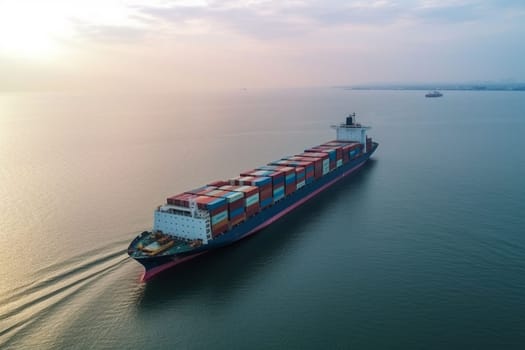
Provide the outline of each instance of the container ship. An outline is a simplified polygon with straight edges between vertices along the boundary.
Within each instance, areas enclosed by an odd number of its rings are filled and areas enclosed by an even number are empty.
[[[141,281],[146,281],[165,270],[217,248],[223,247],[255,233],[269,225],[364,165],[379,145],[366,135],[369,128],[356,123],[355,112],[346,118],[346,122],[332,126],[337,135],[336,139],[305,150],[299,154],[283,158],[244,172],[234,178],[212,182],[204,186],[168,197],[165,204],[158,206],[154,212],[154,223],[151,231],[144,231],[135,238],[128,247],[128,255],[144,266],[145,270]]]

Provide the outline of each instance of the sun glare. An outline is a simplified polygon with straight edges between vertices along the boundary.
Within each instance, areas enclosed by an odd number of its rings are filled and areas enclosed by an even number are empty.
[[[11,55],[37,59],[48,57],[56,53],[59,48],[59,40],[68,36],[71,32],[71,27],[65,15],[59,6],[54,6],[50,3],[45,2],[0,1],[0,53]]]

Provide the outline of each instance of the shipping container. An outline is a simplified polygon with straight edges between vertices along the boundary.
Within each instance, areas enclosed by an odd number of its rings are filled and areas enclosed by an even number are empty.
[[[230,183],[227,181],[222,180],[218,180],[207,184],[207,186],[221,187],[222,186],[228,185]]]
[[[336,150],[332,148],[312,147],[314,148],[306,149],[305,152],[310,153],[326,153],[331,161],[336,161]]]
[[[244,194],[240,192],[227,191],[218,189],[207,192],[206,195],[208,196],[226,199],[227,203],[228,213],[228,217],[230,222],[237,218],[238,215],[244,215]]]
[[[319,178],[324,175],[323,174],[323,159],[321,158],[310,156],[311,157],[296,156],[292,158],[294,159],[292,160],[305,161],[313,161],[314,163],[314,178]],[[324,159],[328,160],[328,156]]]
[[[325,150],[332,150],[334,151],[336,155],[335,159],[338,160],[343,159],[343,147],[339,145],[335,146],[321,145],[319,146],[317,146],[316,149]]]
[[[281,164],[290,166],[299,167],[304,167],[305,169],[305,177],[306,183],[309,183],[313,181],[315,177],[315,163],[311,158],[289,157],[289,158],[282,161],[286,163],[281,163]],[[322,168],[320,168],[319,172],[319,176],[321,176],[322,175],[321,170],[322,172]],[[296,159],[303,159],[302,161]]]
[[[204,194],[213,190],[217,189],[217,187],[215,186],[205,186],[191,190],[185,191],[185,193],[193,194],[197,195]]]
[[[235,178],[234,178],[229,181],[230,185],[247,185],[261,187],[272,183],[272,179],[268,177],[246,176],[239,176]]]
[[[269,196],[273,198],[272,204],[273,203],[281,199],[280,190],[282,187],[283,197],[284,195],[285,174],[283,172],[270,170],[252,170],[247,172],[242,173],[241,176],[262,176],[271,178],[272,183]],[[261,188],[261,208],[262,206],[262,200],[268,198],[264,197],[266,194]]]
[[[225,198],[209,197],[210,196],[200,195],[195,198],[195,200],[199,209],[210,210],[212,210],[218,208],[222,206],[226,206],[227,202]]]
[[[233,191],[238,192],[243,194],[244,198],[244,205],[245,209],[246,217],[250,217],[260,211],[260,203],[259,188],[256,186],[244,186],[228,185],[220,187],[221,190]]]
[[[325,158],[329,158],[329,156],[327,152],[315,151],[310,151],[306,150],[305,152],[299,155],[299,156],[304,157],[313,157],[325,159]]]
[[[301,180],[305,178],[306,172],[306,168],[304,167],[296,167],[295,170],[296,176],[296,180]],[[312,169],[313,171],[313,166]]]
[[[274,203],[284,198],[285,194],[285,189],[284,184],[282,184],[278,186],[273,188],[273,201]]]
[[[270,170],[255,170],[257,169],[242,173],[239,175],[244,176],[266,177],[267,177],[271,178],[272,182],[272,184],[274,187],[279,184],[284,183],[284,173],[282,172]]]
[[[224,210],[214,215],[210,218],[211,220],[211,225],[214,226],[223,223],[225,220],[227,223],[228,219],[228,214],[227,210]]]
[[[272,179],[269,177],[242,176],[240,176],[230,180],[231,185],[244,186],[256,186],[259,190],[260,210],[272,204],[273,203],[272,184]]]
[[[223,233],[229,229],[229,223],[226,219],[226,221],[220,223],[216,225],[212,225],[211,227],[212,237],[214,238]]]
[[[292,193],[296,190],[296,181],[295,168],[290,166],[274,165],[267,165],[259,168],[257,169],[267,170],[271,170],[280,172],[284,173],[285,179],[285,195],[288,195]]]
[[[189,207],[189,199],[198,197],[194,195],[187,193],[180,193],[182,194],[175,195],[167,198],[167,204],[172,205],[184,207]]]
[[[278,165],[294,167],[303,167],[305,168],[305,172],[310,174],[311,177],[315,176],[314,175],[315,162],[310,159],[312,158],[308,158],[309,160],[302,161],[289,159],[285,159],[273,163],[271,164]]]

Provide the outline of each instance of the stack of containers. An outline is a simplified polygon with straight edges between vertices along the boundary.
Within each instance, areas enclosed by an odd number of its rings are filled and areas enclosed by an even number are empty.
[[[207,184],[207,186],[219,187],[224,186],[229,184],[229,182],[222,180],[218,180]]]
[[[279,165],[268,165],[257,168],[259,170],[270,170],[283,172],[285,177],[285,195],[288,195],[292,193],[296,190],[296,178],[295,169],[292,167],[283,166]]]
[[[299,155],[301,157],[306,157],[317,158],[322,160],[322,174],[323,176],[327,174],[330,170],[330,162],[328,154],[324,152],[306,152]]]
[[[193,199],[197,197],[196,195],[189,193],[184,193],[176,195],[167,198],[167,204],[184,207],[189,207],[189,203],[190,199]]]
[[[246,215],[244,209],[244,194],[240,192],[235,192],[218,189],[216,189],[205,193],[206,196],[222,198],[226,199],[228,206],[228,216],[230,227],[234,226],[246,220]]]
[[[321,150],[331,150],[335,151],[336,155],[336,167],[339,167],[343,165],[343,151],[342,146],[326,145],[321,145],[317,147],[317,148]]]
[[[291,160],[292,157],[288,157],[290,158],[280,160],[272,163],[272,164],[277,165],[289,166],[294,167],[300,167],[304,168],[305,172],[305,183],[307,184],[313,181],[315,177],[314,178],[315,165],[314,161],[310,160],[301,161],[295,160]],[[299,184],[299,179],[297,179],[297,188],[302,187]],[[297,168],[296,171],[297,174]]]
[[[196,198],[197,205],[199,208],[208,210],[210,214],[211,222],[211,226],[212,236],[214,237],[228,230],[229,226],[228,217],[228,206],[227,202],[225,198],[218,198],[206,196],[201,195]]]
[[[296,188],[299,189],[304,186],[305,186],[306,182],[306,172],[304,167],[297,167],[295,168],[296,180]]]
[[[243,194],[244,198],[244,205],[245,209],[246,217],[250,217],[260,211],[259,196],[259,188],[256,186],[245,186],[231,185],[227,185],[219,188],[221,190],[238,192]]]
[[[271,178],[267,177],[243,176],[239,176],[229,181],[231,185],[246,186],[254,186],[258,187],[259,191],[259,200],[260,210],[272,204],[273,200],[272,193],[272,182]]]
[[[324,144],[322,145],[327,146],[341,146],[342,150],[343,159],[343,163],[345,163],[354,158],[358,154],[359,154],[360,143],[352,141],[332,141]]]
[[[312,147],[314,148],[306,149],[305,152],[308,153],[324,153],[328,155],[329,161],[329,169],[330,171],[335,169],[336,167],[336,151],[331,149],[325,149],[317,147]]]
[[[167,198],[167,203],[173,205],[185,207],[189,207],[190,201],[195,201],[199,209],[206,210],[209,212],[211,220],[211,226],[212,236],[214,237],[224,232],[229,229],[228,220],[228,204],[226,198],[219,198],[202,195],[196,195],[188,193],[184,193]]]
[[[209,191],[217,189],[217,187],[215,186],[211,186],[207,185],[209,186],[205,186],[191,190],[185,191],[185,193],[193,194],[197,195],[204,194]]]
[[[284,173],[278,171],[266,170],[252,170],[247,172],[242,173],[241,176],[251,176],[260,177],[262,176],[271,178],[272,184],[273,203],[275,203],[284,197],[285,193],[284,190],[285,190],[284,186],[285,180]]]
[[[323,176],[323,160],[322,158],[308,157],[296,156],[292,156],[294,157],[290,157],[287,159],[291,161],[304,162],[309,162],[313,163],[314,167],[314,178],[317,179]]]

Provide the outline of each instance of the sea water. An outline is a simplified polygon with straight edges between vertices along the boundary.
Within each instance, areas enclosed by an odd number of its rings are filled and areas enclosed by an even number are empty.
[[[523,92],[446,91],[442,98],[427,99],[422,91],[356,91],[330,89],[242,90],[210,94],[164,95],[0,94],[0,347],[45,349],[94,348],[146,349],[325,348],[501,349],[522,348],[525,340],[525,96]],[[244,171],[335,138],[329,125],[338,123],[355,111],[360,122],[373,127],[368,133],[380,144],[371,161],[359,171],[254,236],[166,272],[146,284],[138,282],[143,267],[125,255],[127,246],[136,234],[151,227],[153,211],[167,197],[212,181],[233,177]]]

